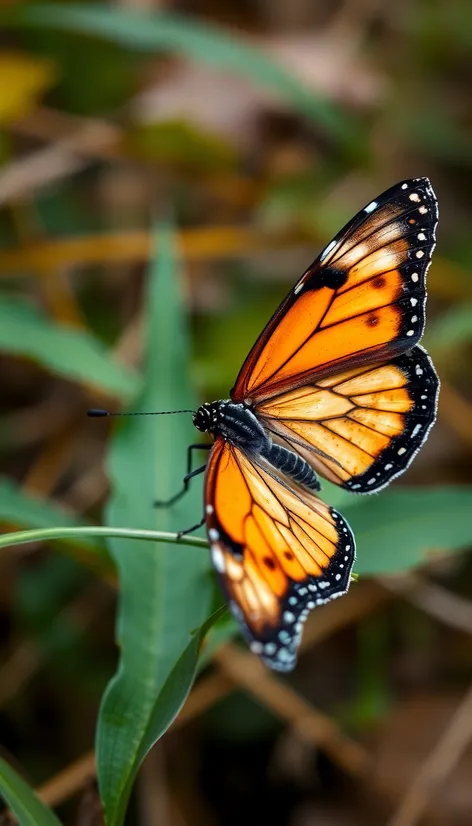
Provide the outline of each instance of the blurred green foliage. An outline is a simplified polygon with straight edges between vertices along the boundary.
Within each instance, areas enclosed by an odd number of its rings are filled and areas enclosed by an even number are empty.
[[[0,105],[0,199],[0,237],[7,250],[0,264],[5,289],[0,301],[0,344],[6,363],[1,442],[11,443],[0,491],[0,519],[9,528],[84,528],[103,519],[107,526],[175,531],[199,520],[202,488],[197,479],[184,503],[167,512],[151,509],[152,499],[169,496],[179,488],[192,429],[186,417],[128,419],[114,429],[106,448],[111,497],[103,510],[106,490],[86,483],[84,503],[65,508],[60,497],[102,462],[105,425],[71,434],[70,441],[79,445],[54,476],[54,439],[38,412],[46,436],[33,437],[19,414],[16,426],[11,413],[58,397],[65,410],[73,393],[80,414],[89,404],[126,402],[134,409],[172,409],[196,405],[194,385],[204,397],[226,397],[245,354],[284,294],[318,249],[369,198],[402,176],[430,174],[442,204],[438,248],[431,272],[430,319],[426,339],[446,385],[457,382],[464,408],[444,398],[443,419],[413,470],[415,486],[397,485],[375,497],[357,498],[326,484],[326,499],[342,509],[357,535],[359,573],[366,576],[405,571],[440,557],[458,588],[468,560],[451,554],[472,544],[470,450],[472,427],[470,350],[472,331],[470,168],[470,3],[416,0],[406,8],[385,10],[353,27],[347,47],[368,54],[368,64],[352,63],[351,92],[328,91],[307,72],[307,83],[262,47],[208,20],[171,12],[147,14],[100,3],[12,3],[0,15],[16,51],[0,54],[0,73],[9,93]],[[207,554],[194,547],[112,538],[64,537],[60,556],[46,552],[32,569],[19,565],[8,606],[17,635],[32,640],[51,673],[61,673],[95,700],[109,678],[99,713],[96,744],[100,790],[108,826],[123,824],[135,775],[147,751],[172,723],[191,687],[197,668],[205,669],[217,647],[237,633],[232,618],[215,613],[218,601]],[[164,87],[177,58],[185,65],[211,67],[228,91],[201,88],[202,102],[213,97],[215,111],[232,96],[234,78],[248,83],[248,112],[259,111],[250,124],[242,107],[237,128],[218,128],[184,110],[140,119],[138,94],[153,82]],[[358,678],[357,690],[336,702],[338,718],[360,730],[388,711],[394,694],[387,672],[391,626],[361,623],[351,665]],[[120,659],[115,677],[110,639],[88,634],[85,622],[67,609],[99,576],[110,578],[112,558],[120,586],[116,635]],[[22,825],[59,823],[4,761],[0,762],[0,791]],[[108,144],[91,141],[74,155],[57,154],[65,137],[90,124],[89,118],[113,121],[119,137]],[[267,721],[236,701],[217,711],[218,729],[254,738]],[[142,233],[170,212],[176,231],[164,226],[144,280],[149,245],[133,238],[134,258],[112,254],[136,227]],[[218,247],[217,229],[251,225],[265,240],[261,253],[242,248],[235,254]],[[215,249],[178,258],[181,228],[214,227]],[[57,250],[54,267],[44,268],[45,244],[69,236],[86,237],[88,254],[70,261]],[[52,160],[50,181],[26,166],[25,184],[11,176],[17,162],[40,150],[43,140],[52,151],[41,159],[40,173]],[[381,91],[364,104],[352,92],[363,80],[369,72]],[[144,367],[133,344],[135,317],[145,314]],[[105,251],[97,236],[104,228],[112,234]],[[278,241],[284,236],[294,241],[279,256]],[[202,658],[198,660],[203,638],[213,623]]]

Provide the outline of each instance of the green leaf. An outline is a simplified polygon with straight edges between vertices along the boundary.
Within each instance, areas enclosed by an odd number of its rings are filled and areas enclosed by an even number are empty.
[[[185,649],[169,675],[152,709],[147,730],[147,736],[143,740],[140,752],[140,762],[144,759],[148,751],[170,726],[183,706],[188,695],[196,675],[199,654],[204,639],[207,633],[217,621],[227,610],[226,606],[222,606],[213,614],[194,632],[188,645]]]
[[[141,14],[123,9],[94,5],[66,3],[61,5],[53,4],[34,4],[17,9],[2,18],[11,24],[32,25],[97,35],[136,50],[150,51],[154,54],[158,51],[176,53],[217,68],[232,71],[271,91],[280,99],[285,99],[294,109],[322,128],[349,151],[354,143],[358,150],[362,142],[352,118],[348,118],[336,107],[320,95],[315,93],[275,61],[234,33],[219,27],[209,25],[187,16],[163,12],[150,14]]]
[[[356,573],[370,575],[400,572],[426,562],[429,553],[459,550],[472,543],[472,486],[445,486],[436,488],[419,488],[411,487],[382,493],[376,498],[366,497],[352,507],[344,506],[342,512],[350,524],[356,538],[357,552]]]
[[[53,372],[69,380],[88,385],[94,385],[103,392],[107,392],[120,398],[128,398],[139,390],[140,381],[135,372],[114,360],[102,343],[88,332],[52,323],[49,319],[28,302],[3,296],[0,305],[0,349],[7,353],[32,359]]]
[[[210,613],[213,591],[207,550],[193,548],[141,543],[126,539],[109,543],[119,571],[121,590],[117,634],[121,655],[118,672],[106,691],[100,712],[97,740],[97,755],[99,782],[108,826],[122,825],[133,780],[144,755],[176,714],[192,681],[198,650],[192,635]],[[173,508],[153,509],[153,500],[167,498],[180,489],[185,471],[186,448],[195,438],[190,416],[183,414],[159,418],[135,417],[121,421],[111,446],[109,469],[113,492],[108,512],[109,524],[139,525],[142,530],[156,528],[178,530],[194,524],[201,515],[201,485],[195,480],[184,500]],[[133,408],[139,410],[169,410],[193,407],[188,368],[188,342],[179,293],[179,281],[170,231],[163,229],[159,236],[159,260],[151,275],[146,303],[148,318],[148,358],[144,393]]]
[[[0,794],[19,821],[20,826],[61,826],[60,822],[51,810],[42,803],[25,781],[22,780],[6,761],[0,758]]]
[[[81,546],[89,549],[106,557],[108,556],[105,545],[101,542],[92,540],[86,532],[87,523],[74,515],[47,500],[32,495],[22,490],[20,486],[11,480],[5,479],[0,479],[0,522],[23,526],[39,530],[30,531],[35,535],[28,541],[40,541],[42,537],[41,531],[45,539],[54,538],[43,534],[51,527],[56,533],[57,538],[68,538],[60,535],[61,528],[83,527],[85,533],[69,536],[68,541],[74,543],[79,542]],[[16,534],[9,534],[5,537],[0,537],[0,545],[21,544],[12,539],[21,533]],[[89,526],[92,533],[94,525]],[[9,542],[8,537],[13,537]]]

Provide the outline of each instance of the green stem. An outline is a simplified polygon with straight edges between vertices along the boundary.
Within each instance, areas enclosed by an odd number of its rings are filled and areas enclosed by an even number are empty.
[[[0,536],[0,548],[8,546],[55,539],[65,540],[86,537],[109,537],[144,540],[165,543],[172,542],[178,544],[203,548],[209,547],[206,540],[198,537],[184,536],[180,539],[173,533],[159,531],[93,526],[63,527],[38,529],[13,532]]]

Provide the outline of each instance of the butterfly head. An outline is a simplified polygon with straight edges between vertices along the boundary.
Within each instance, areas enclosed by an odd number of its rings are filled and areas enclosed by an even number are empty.
[[[201,432],[209,432],[213,433],[218,429],[218,425],[220,418],[220,402],[213,402],[211,403],[206,403],[200,406],[193,416],[193,423],[197,430]]]

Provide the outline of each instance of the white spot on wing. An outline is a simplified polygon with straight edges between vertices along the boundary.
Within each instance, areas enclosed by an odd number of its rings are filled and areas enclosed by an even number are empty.
[[[219,539],[219,534],[218,530],[214,528],[210,528],[208,532],[208,533],[210,540],[211,540],[215,541]]]
[[[211,504],[207,504],[206,507],[206,513],[210,515],[213,514],[214,510],[213,506]]]
[[[336,240],[333,240],[327,245],[320,255],[320,261],[323,261],[336,245]]]
[[[369,204],[369,205],[365,207],[364,211],[369,214],[370,213],[374,211],[377,208],[378,204],[376,201],[374,201]]]
[[[226,567],[224,555],[221,549],[218,545],[211,545],[211,555],[214,566],[218,573],[225,573]]]

